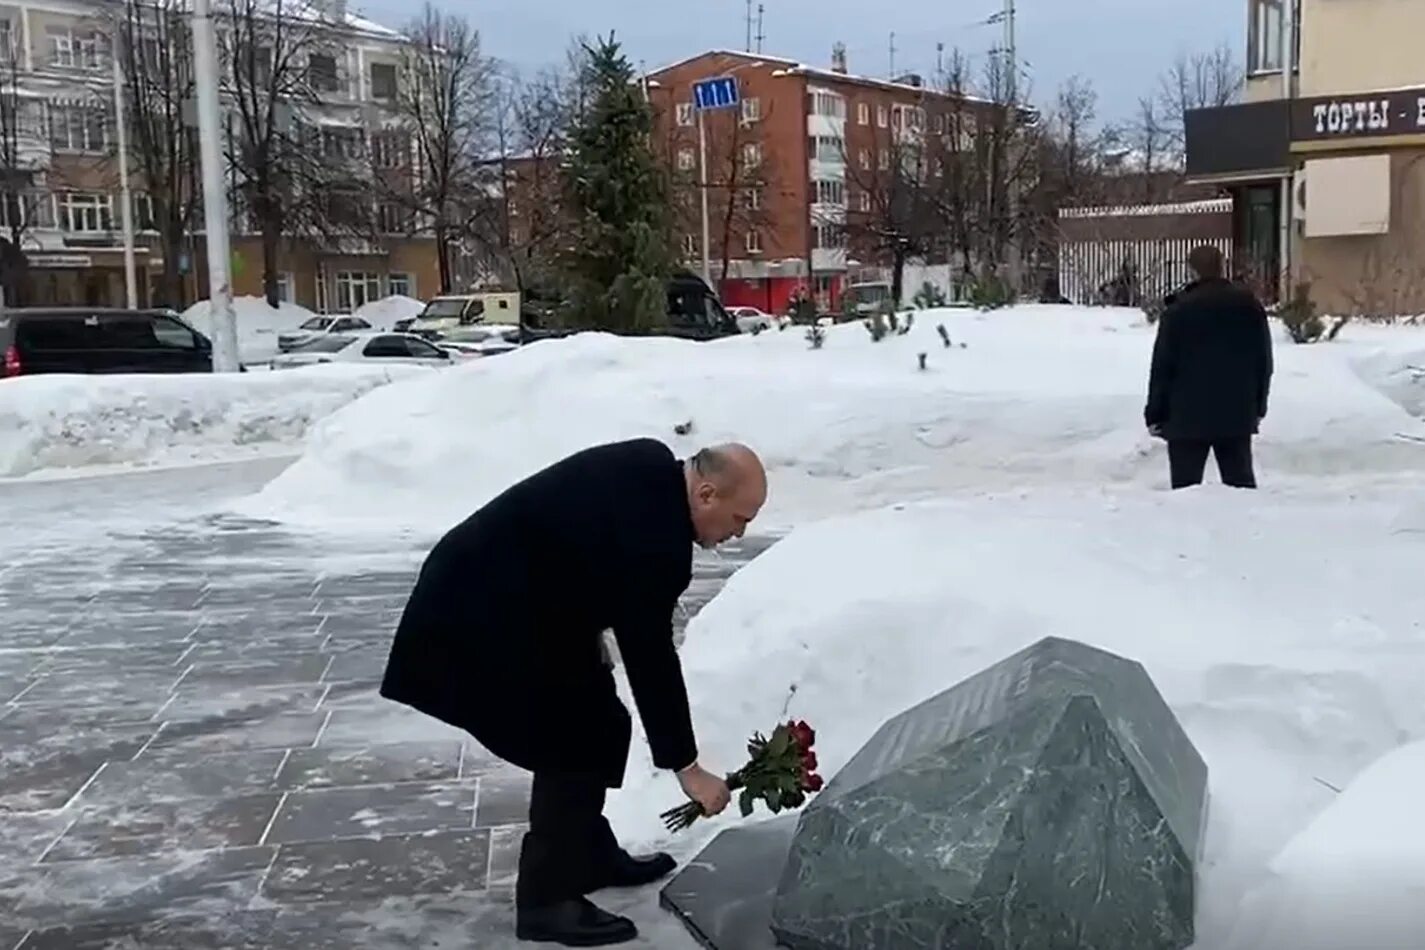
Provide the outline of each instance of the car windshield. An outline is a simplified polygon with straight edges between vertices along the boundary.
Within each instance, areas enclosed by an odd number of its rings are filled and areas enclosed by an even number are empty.
[[[299,328],[303,330],[319,330],[326,329],[333,322],[331,318],[325,317],[314,317],[302,323]]]
[[[353,342],[353,337],[337,334],[331,334],[302,344],[294,348],[292,352],[309,353],[335,353],[345,348]]]
[[[459,317],[463,313],[466,302],[464,299],[456,298],[454,299],[439,299],[430,301],[420,315],[422,319]]]

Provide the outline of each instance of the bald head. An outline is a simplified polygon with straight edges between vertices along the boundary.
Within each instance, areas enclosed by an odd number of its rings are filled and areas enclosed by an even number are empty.
[[[753,449],[739,443],[729,443],[701,449],[685,465],[690,509],[698,543],[705,547],[713,547],[734,537],[741,537],[766,501],[768,487],[765,467]]]

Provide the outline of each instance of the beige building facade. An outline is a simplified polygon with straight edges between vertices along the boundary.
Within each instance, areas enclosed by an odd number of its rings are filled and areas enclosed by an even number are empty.
[[[1309,281],[1314,301],[1323,312],[1392,316],[1425,312],[1425,65],[1416,50],[1425,25],[1425,4],[1417,0],[1248,0],[1247,90],[1243,104],[1191,113],[1188,118],[1188,172],[1197,181],[1217,183],[1233,198],[1240,273],[1255,277],[1265,290],[1279,291]]]
[[[20,305],[124,305],[127,300],[112,51],[123,4],[94,0],[26,0],[0,3],[0,236],[24,251],[25,275],[17,291]],[[345,312],[393,292],[421,298],[440,292],[434,240],[411,232],[409,215],[377,213],[372,220],[393,222],[390,231],[348,241],[288,238],[280,243],[278,285],[282,298],[322,312]],[[331,41],[325,45],[333,80],[318,101],[303,105],[303,119],[322,128],[321,148],[344,149],[352,136],[370,143],[379,134],[386,152],[402,152],[413,163],[408,137],[393,136],[389,116],[404,42],[399,34],[348,12],[344,4],[334,3],[329,10]],[[136,298],[139,306],[182,306],[207,296],[206,253],[200,217],[177,261],[183,284],[178,300],[161,291],[164,258],[136,157],[130,160],[130,197],[135,225]],[[261,242],[241,208],[230,202],[233,289],[237,295],[262,295],[263,277]]]

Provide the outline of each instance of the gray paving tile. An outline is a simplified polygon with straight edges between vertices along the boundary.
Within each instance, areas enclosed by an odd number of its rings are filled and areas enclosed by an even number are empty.
[[[321,745],[368,745],[374,743],[415,742],[454,740],[463,741],[465,735],[461,731],[410,708],[383,700],[372,701],[368,696],[374,696],[374,691],[327,704],[331,711],[331,720],[321,738]]]
[[[170,802],[147,802],[107,803],[85,809],[77,822],[63,835],[45,857],[46,863],[135,855],[146,855],[259,845],[281,799],[281,794],[272,793],[231,798],[199,798]]]
[[[314,653],[310,655],[281,657],[263,661],[235,662],[214,662],[196,661],[180,685],[197,688],[225,688],[313,683],[319,682],[332,661],[331,657]]]
[[[292,792],[285,799],[269,834],[268,843],[275,844],[397,834],[418,834],[436,831],[472,828],[476,789],[473,784],[433,783],[414,783],[379,787],[314,789]]]
[[[0,924],[0,950],[17,950],[22,940],[26,938],[28,932],[23,930],[12,929]]]
[[[47,865],[18,903],[9,922],[38,929],[96,923],[149,920],[161,916],[169,920],[188,918],[208,919],[225,911],[248,906],[257,895],[262,878],[276,853],[271,848],[239,848],[202,852],[181,852]]]
[[[416,782],[455,782],[459,777],[463,744],[455,741],[416,743],[397,743],[368,746],[320,746],[316,748],[295,750],[288,756],[277,778],[278,786],[291,789],[373,785]]]
[[[10,708],[4,722],[8,728],[26,727],[51,732],[67,733],[77,729],[101,728],[120,724],[145,726],[150,734],[157,726],[155,718],[164,707],[165,699],[158,695],[151,697],[139,697],[108,705],[74,705],[61,702],[41,703],[29,703],[22,700]]]
[[[326,902],[357,904],[388,898],[484,889],[489,865],[489,832],[467,830],[447,833],[317,842],[282,846],[263,888],[263,896],[279,904]]]
[[[190,754],[208,755],[247,750],[286,749],[312,746],[320,735],[327,716],[326,712],[281,714],[250,720],[211,717],[199,720],[166,722],[149,749],[155,753],[173,754],[180,750]]]
[[[296,906],[281,910],[273,920],[269,950],[460,950],[517,950],[513,940],[513,916],[508,908],[491,904],[482,892],[461,891],[451,894],[388,898],[379,902],[355,902]],[[525,950],[532,945],[521,944],[518,950]]]
[[[23,701],[29,703],[68,703],[92,706],[120,705],[130,701],[148,700],[156,697],[167,699],[183,671],[177,668],[136,671],[106,671],[72,670],[44,674],[24,696]]]
[[[28,812],[59,808],[69,801],[107,761],[130,759],[152,736],[156,728],[153,724],[109,725],[58,730],[43,724],[23,723],[14,725],[8,718],[0,723],[0,747],[4,753],[4,768],[0,770],[0,812]]]
[[[528,825],[518,824],[490,828],[490,864],[487,882],[487,886],[491,888],[512,889],[516,882],[520,849]]]
[[[154,919],[93,924],[75,927],[57,927],[34,932],[19,950],[267,950],[271,945],[270,928],[276,911],[243,911],[201,919],[161,917]]]
[[[225,686],[197,683],[191,684],[186,679],[175,692],[171,702],[162,710],[162,718],[171,721],[188,721],[215,718],[250,720],[272,717],[281,714],[314,714],[329,687],[320,683],[251,686]]]
[[[288,753],[276,750],[197,756],[182,754],[169,754],[151,749],[137,760],[110,763],[84,792],[78,803],[80,807],[174,803],[203,798],[230,798],[262,793],[277,793],[276,776]]]
[[[47,672],[59,673],[71,671],[97,672],[101,673],[117,671],[149,671],[159,675],[168,675],[165,670],[176,665],[189,649],[189,645],[181,642],[147,643],[140,641],[133,641],[104,646],[87,646],[80,648],[68,648],[63,640],[51,653]],[[181,669],[171,674],[175,680]]]
[[[383,676],[390,654],[389,644],[378,643],[371,646],[350,647],[342,650],[342,644],[334,644],[340,652],[335,655],[330,666],[323,678],[327,681],[363,681],[379,683]]]
[[[306,636],[315,636],[325,620],[322,615],[294,611],[280,612],[246,610],[239,612],[226,612],[219,614],[204,612],[201,623],[193,633],[193,639],[207,642],[229,637],[268,638]]]
[[[477,802],[475,821],[476,827],[483,827],[523,823],[527,819],[531,777],[526,774],[506,771],[482,775],[479,779],[479,796]]]

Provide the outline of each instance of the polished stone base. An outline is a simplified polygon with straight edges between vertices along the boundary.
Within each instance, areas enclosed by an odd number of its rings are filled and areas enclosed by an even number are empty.
[[[889,721],[803,811],[773,905],[773,933],[793,950],[893,950],[940,947],[962,950],[1181,950],[1193,943],[1195,866],[1201,849],[1207,790],[1205,765],[1140,664],[1073,642],[1050,637]]]
[[[722,832],[663,888],[659,902],[681,919],[696,939],[711,950],[770,950],[777,946],[770,929],[773,899],[796,825],[796,816],[789,815],[768,821],[738,826]]]

